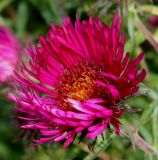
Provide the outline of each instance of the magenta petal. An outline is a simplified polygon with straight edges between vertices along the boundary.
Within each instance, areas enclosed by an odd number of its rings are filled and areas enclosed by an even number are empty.
[[[77,133],[82,131],[86,128],[85,127],[81,126],[75,129],[76,134]]]
[[[93,120],[94,118],[94,116],[85,114],[77,113],[69,111],[65,112],[68,114],[66,116],[69,118],[73,119],[86,120]]]
[[[72,119],[87,120],[91,120],[95,118],[91,115],[90,115],[79,113],[69,111],[65,111],[55,108],[53,109],[51,109],[51,113],[52,113],[56,116],[60,118],[68,118]]]
[[[71,142],[72,143],[73,142],[75,135],[74,133],[73,135],[72,135],[65,141],[64,146],[65,148],[69,146]]]
[[[111,85],[108,85],[103,82],[97,80],[96,82],[100,85],[106,88],[107,90],[108,88],[108,90],[112,95],[113,96],[117,98],[121,97],[120,96],[120,94],[118,90],[115,86]]]
[[[46,136],[53,135],[61,134],[61,131],[59,130],[42,130],[40,131],[42,135]]]
[[[89,114],[94,115],[94,112],[91,110],[89,110],[83,107],[83,105],[79,102],[78,102],[75,100],[68,98],[68,103],[69,101],[72,105],[72,107],[79,111]]]
[[[107,128],[108,124],[105,124],[103,125],[98,128],[93,132],[88,133],[86,136],[88,139],[92,139],[98,136],[99,135]]]
[[[53,137],[45,138],[41,138],[37,140],[33,140],[33,142],[35,142],[39,144],[43,144],[48,142],[54,139],[54,135]]]
[[[94,99],[90,99],[85,102],[91,103],[95,103],[93,104],[98,103],[102,103],[106,102],[104,99],[100,98],[96,98]]]
[[[113,115],[113,111],[111,110],[106,110],[108,111],[98,112],[95,114],[96,116],[101,118],[105,118],[109,116],[112,116]]]
[[[70,133],[71,132],[66,132],[68,133],[64,133],[58,137],[53,140],[56,142],[60,141],[66,138]]]
[[[85,126],[86,128],[86,126],[90,126],[93,122],[94,121],[81,121],[80,124],[81,126]]]
[[[7,99],[13,100],[11,101],[17,102],[17,100],[14,94],[10,93],[9,92],[7,96],[9,98]]]
[[[102,75],[109,79],[117,81],[118,79],[116,76],[110,73],[107,73],[103,72]]]
[[[88,128],[89,133],[90,132],[93,132],[97,130],[98,128],[102,126],[102,124],[100,123],[97,124],[92,126]]]
[[[17,64],[16,62],[18,61],[18,56],[20,51],[19,50],[19,45],[14,36],[8,28],[2,24],[0,24],[0,75],[1,73],[0,79],[0,83],[7,82],[9,82],[9,78],[13,78],[10,76],[14,76],[14,72]]]
[[[83,106],[87,107],[95,111],[101,111],[108,110],[108,108],[104,106],[98,104],[90,103],[85,102],[84,104],[83,102]]]
[[[34,130],[39,129],[50,129],[52,127],[48,126],[44,126],[40,124],[28,124],[30,125],[25,125],[21,126],[21,128],[28,129],[34,129],[32,130],[36,129]]]

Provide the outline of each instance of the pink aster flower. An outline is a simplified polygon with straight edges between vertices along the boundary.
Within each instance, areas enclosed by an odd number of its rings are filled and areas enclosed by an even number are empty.
[[[17,42],[15,38],[7,27],[3,26],[0,26],[0,82],[2,82],[6,81],[8,77],[12,75],[15,67],[18,56],[19,51],[19,47]]]
[[[77,19],[74,26],[72,24],[69,17],[65,19],[61,27],[58,27],[51,24],[51,28],[46,37],[41,36],[39,45],[32,46],[24,51],[31,57],[28,68],[24,63],[21,66],[22,72],[16,74],[15,80],[22,89],[16,89],[18,96],[16,96],[10,93],[8,97],[18,104],[17,111],[19,120],[21,120],[21,128],[38,131],[41,137],[42,138],[33,141],[38,144],[42,144],[53,140],[53,141],[57,142],[65,139],[64,145],[65,147],[72,143],[77,135],[83,136],[88,139],[93,139],[104,132],[107,128],[114,127],[116,135],[120,133],[120,126],[121,124],[119,120],[125,110],[119,107],[119,103],[127,97],[136,93],[139,89],[139,84],[144,78],[146,74],[145,70],[139,70],[138,65],[143,57],[143,53],[133,60],[129,60],[130,53],[124,54],[125,35],[120,33],[121,19],[116,13],[110,27],[106,24],[102,24],[98,18],[94,19],[90,16],[89,21],[83,21],[81,22]]]

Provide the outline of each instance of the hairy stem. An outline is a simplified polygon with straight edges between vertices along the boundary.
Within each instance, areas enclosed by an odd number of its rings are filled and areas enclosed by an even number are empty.
[[[134,128],[133,130],[133,127],[130,127],[132,132],[132,135],[136,145],[137,145],[137,147],[146,153],[153,153],[157,158],[158,156],[158,151],[154,149],[151,145],[140,136],[137,129]]]
[[[108,154],[104,152],[101,152],[96,156],[103,160],[113,160],[113,157],[109,156]],[[82,143],[81,141],[78,145],[78,143],[73,143],[76,145],[82,150],[88,153],[92,153],[91,152],[86,144]]]
[[[83,160],[91,160],[95,159],[100,152],[105,150],[110,144],[112,139],[113,136],[114,138],[114,134],[112,134],[109,138],[99,143],[94,149],[94,151],[87,155]]]

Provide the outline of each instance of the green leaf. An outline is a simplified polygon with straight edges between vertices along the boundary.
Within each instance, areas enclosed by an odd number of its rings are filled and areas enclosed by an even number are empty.
[[[112,139],[114,136],[114,134],[110,135],[112,136],[108,136],[110,137],[105,140],[99,143],[94,149],[94,151],[87,155],[83,160],[91,160],[95,159],[100,152],[105,150],[110,144]]]
[[[136,46],[138,46],[144,42],[146,40],[145,35],[138,31],[135,31],[135,38],[136,36],[135,41]]]
[[[30,2],[40,11],[41,15],[44,19],[47,24],[49,24],[52,20],[53,22],[53,23],[57,24],[59,23],[59,19],[62,18],[63,12],[62,14],[63,10],[62,11],[60,10],[58,2],[54,0],[46,0],[40,1],[40,2],[39,4],[39,0],[31,0]]]
[[[135,29],[134,24],[134,20],[135,16],[134,18],[135,15],[132,13],[130,11],[128,17],[127,22],[128,32],[131,39],[131,44],[130,44],[132,47],[133,49],[135,45],[135,38],[134,33]]]
[[[18,6],[17,17],[17,31],[19,36],[24,36],[24,35],[26,31],[26,26],[28,21],[29,9],[27,3],[25,1],[21,1]]]
[[[144,125],[145,124],[151,120],[152,114],[153,113],[155,108],[158,104],[158,99],[154,101],[153,101],[143,113],[140,119],[140,125]]]
[[[6,7],[14,0],[1,0],[0,3],[0,12],[4,11],[2,10],[5,9],[5,7]]]
[[[158,130],[158,99],[156,100],[155,100],[153,104],[154,108],[154,110],[152,116],[152,124],[153,138],[154,146],[157,150],[158,148],[158,132],[157,134]]]
[[[141,5],[141,10],[144,12],[150,13],[151,14],[158,15],[158,7],[154,5],[143,5],[142,7]]]
[[[121,121],[123,124],[123,126],[122,126],[127,133],[127,134],[124,135],[127,137],[128,137],[132,145],[134,151],[136,147],[134,146],[136,146],[135,143],[131,129],[130,130],[128,122],[124,119],[121,120]]]

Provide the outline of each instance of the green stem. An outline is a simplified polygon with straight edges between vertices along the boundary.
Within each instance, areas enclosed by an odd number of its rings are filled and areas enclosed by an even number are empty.
[[[95,147],[94,151],[87,155],[83,160],[91,160],[95,159],[100,152],[105,150],[110,144],[112,139],[113,136],[114,138],[114,134],[112,134],[108,139],[101,142]]]

